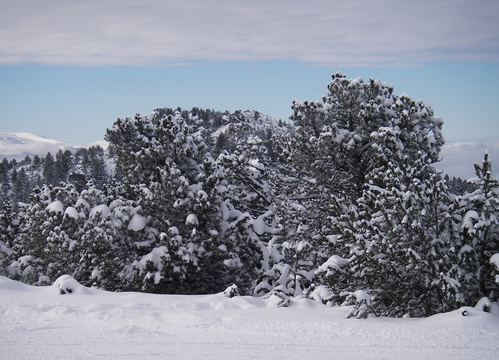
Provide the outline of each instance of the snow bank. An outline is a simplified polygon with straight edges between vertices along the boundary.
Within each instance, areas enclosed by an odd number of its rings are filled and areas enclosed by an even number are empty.
[[[481,299],[480,299],[476,306],[475,305],[475,309],[486,312],[499,317],[499,305],[496,303],[485,297]]]
[[[225,297],[230,298],[232,298],[236,296],[239,296],[239,290],[237,286],[238,285],[233,284],[227,288],[226,289],[223,293]]]
[[[34,289],[33,287],[13,280],[0,276],[0,290],[3,291],[27,292],[29,292]]]
[[[1,357],[7,359],[69,358],[74,359],[103,358],[138,358],[146,360],[162,358],[189,359],[258,359],[262,357],[276,359],[405,359],[441,359],[445,360],[466,359],[497,359],[499,351],[499,322],[493,311],[488,312],[468,306],[466,317],[458,310],[424,319],[399,319],[370,317],[366,320],[344,319],[350,307],[329,307],[303,297],[294,298],[289,307],[277,307],[279,300],[276,296],[269,298],[246,296],[225,297],[224,294],[181,296],[137,293],[117,293],[85,288],[68,275],[58,278],[54,286],[29,286],[0,277],[0,339]],[[59,296],[59,288],[72,288],[71,295]],[[74,296],[81,291],[93,296]]]
[[[57,290],[59,294],[63,295],[68,294],[87,295],[91,294],[90,290],[79,283],[75,279],[69,275],[62,275],[56,280],[52,286],[52,290],[53,289]]]
[[[318,286],[313,289],[308,296],[310,298],[317,302],[326,304],[329,300],[333,294],[324,286]]]

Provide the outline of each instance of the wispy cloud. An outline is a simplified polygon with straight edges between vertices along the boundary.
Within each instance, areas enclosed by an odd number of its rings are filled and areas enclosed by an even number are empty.
[[[183,61],[224,60],[267,60],[290,59],[317,64],[341,66],[407,66],[435,60],[466,60],[499,61],[499,2],[495,0],[423,0],[415,1],[385,0],[353,0],[349,1],[311,0],[306,2],[295,0],[265,0],[245,1],[235,0],[137,1],[131,0],[115,1],[3,0],[0,6],[0,63],[7,64],[29,62],[96,66],[109,65],[149,65]]]

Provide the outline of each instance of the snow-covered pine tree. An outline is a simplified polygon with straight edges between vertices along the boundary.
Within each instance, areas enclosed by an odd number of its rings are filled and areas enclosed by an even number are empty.
[[[56,154],[55,158],[54,169],[54,185],[56,185],[60,182],[66,182],[68,177],[71,165],[71,160],[72,156],[71,151],[67,150],[65,151],[59,150]]]
[[[48,152],[45,157],[43,161],[43,168],[42,172],[44,183],[44,184],[51,185],[57,185],[58,179],[55,173],[55,160],[51,153],[49,152]]]
[[[462,206],[461,239],[459,255],[461,261],[460,267],[468,283],[466,298],[467,302],[477,302],[480,298],[485,296],[495,299],[499,298],[499,287],[494,278],[494,268],[490,261],[491,257],[499,251],[499,180],[492,174],[492,163],[486,151],[481,165],[475,163],[476,178],[469,180],[477,189],[470,193],[466,192],[461,198]]]
[[[260,283],[256,289],[260,291],[264,290],[268,291],[279,287],[283,291],[288,295],[294,296],[301,295],[303,290],[309,286],[313,279],[313,276],[317,252],[313,245],[313,231],[307,223],[308,218],[306,216],[307,209],[294,200],[286,199],[279,199],[273,213],[276,226],[273,231],[273,237],[269,242],[267,246],[269,257],[267,268],[263,275]]]
[[[226,190],[223,195],[226,200],[226,216],[232,230],[233,224],[237,224],[243,234],[231,234],[231,238],[241,239],[247,235],[253,244],[253,256],[246,256],[247,259],[262,257],[262,248],[264,253],[262,273],[258,273],[260,261],[253,261],[253,273],[245,273],[246,278],[253,275],[253,279],[258,279],[254,288],[256,292],[268,292],[278,287],[283,289],[283,296],[293,295],[295,288],[301,288],[300,282],[305,281],[302,276],[296,276],[299,267],[306,261],[293,252],[297,244],[289,238],[285,245],[287,258],[292,265],[287,263],[282,253],[284,237],[277,233],[293,233],[293,239],[300,221],[284,229],[279,222],[285,217],[289,219],[292,215],[277,218],[281,215],[295,210],[286,207],[292,203],[296,209],[304,209],[297,200],[286,202],[286,195],[292,196],[286,188],[290,188],[297,183],[296,179],[287,178],[282,169],[291,169],[282,155],[279,138],[284,143],[289,140],[290,130],[269,119],[261,119],[259,114],[255,112],[253,121],[248,115],[239,122],[232,122],[218,133],[218,139],[224,142],[217,141],[216,149],[223,150],[219,158],[225,170]],[[282,185],[287,180],[290,185]],[[243,288],[237,281],[238,287]],[[234,260],[229,263],[235,264]],[[248,269],[252,267],[243,266]]]
[[[148,116],[136,116],[132,119],[118,120],[112,129],[109,128],[107,137],[117,158],[117,168],[125,175],[124,195],[136,201],[142,206],[145,216],[151,218],[151,225],[161,234],[159,244],[154,244],[149,250],[150,256],[146,254],[136,264],[136,272],[148,282],[148,288],[152,289],[156,285],[168,292],[171,288],[160,279],[178,279],[180,283],[174,292],[191,293],[223,291],[229,284],[225,284],[227,268],[224,262],[233,258],[222,238],[221,189],[227,189],[220,183],[225,173],[220,164],[211,159],[208,142],[210,137],[205,128],[195,126],[201,121],[196,115],[193,119],[188,113],[180,112],[161,114],[160,110]],[[152,274],[156,274],[154,284],[150,281]],[[164,273],[169,269],[173,269],[174,273]],[[187,121],[194,121],[194,125],[189,125]],[[163,260],[153,262],[154,258]]]
[[[85,223],[79,246],[80,256],[79,262],[74,270],[73,277],[81,284],[85,286],[90,286],[94,284],[105,288],[109,290],[114,290],[118,287],[116,283],[116,273],[120,271],[114,264],[115,258],[113,252],[114,249],[112,235],[110,231],[112,227],[111,211],[106,204],[101,204],[93,207],[90,211],[88,219]],[[103,286],[103,284],[110,284],[110,286]],[[101,280],[100,284],[97,282]]]
[[[282,164],[276,168],[270,179],[272,199],[272,205],[267,214],[258,220],[267,222],[266,228],[271,235],[270,241],[266,242],[268,255],[268,259],[263,266],[265,270],[256,289],[259,292],[271,291],[278,287],[288,295],[301,295],[303,289],[307,288],[313,280],[313,274],[321,258],[324,248],[326,228],[322,226],[326,219],[321,211],[322,200],[325,194],[317,192],[316,182],[297,171],[289,165]]]
[[[199,172],[188,189],[185,206],[188,212],[180,230],[184,240],[184,244],[180,249],[186,262],[185,287],[186,292],[208,293],[223,291],[227,286],[227,268],[223,261],[227,258],[227,249],[223,243],[221,226],[223,218],[221,207],[221,198],[219,192],[220,181],[224,174],[211,157],[207,157],[199,168]]]
[[[29,195],[31,191],[29,178],[27,173],[24,167],[19,169],[19,171],[13,168],[12,175],[12,191],[11,200],[15,208],[17,208],[19,202],[25,202],[29,200]]]
[[[5,276],[9,276],[8,267],[13,260],[13,253],[12,248],[17,235],[19,222],[18,221],[17,214],[12,208],[12,207],[8,201],[2,203],[0,210],[0,275]]]
[[[233,207],[229,200],[225,200],[221,207],[223,220],[221,225],[222,231],[221,236],[223,240],[221,247],[227,254],[225,258],[224,263],[227,268],[227,273],[225,277],[227,283],[231,282],[236,285],[241,294],[251,294],[255,288],[257,280],[261,276],[264,249],[259,236],[255,229],[254,220],[248,212],[243,213]]]
[[[45,209],[45,214],[46,220],[43,225],[41,230],[45,240],[45,244],[44,255],[41,257],[46,267],[43,274],[48,277],[47,281],[50,282],[65,274],[72,274],[78,255],[78,244],[84,221],[71,207],[76,201],[79,195],[75,188],[72,184],[67,184],[61,183],[61,186],[53,187],[48,188],[47,206]]]
[[[2,162],[0,164],[0,200],[2,204],[6,202],[10,202],[10,192],[12,185],[11,186],[10,175],[10,165],[7,159],[5,157]]]
[[[415,102],[405,95],[399,97],[393,94],[391,86],[372,79],[366,84],[361,79],[347,80],[342,74],[335,74],[323,103],[315,103],[311,105],[295,103],[295,118],[299,125],[306,126],[309,119],[318,120],[322,127],[309,125],[310,143],[315,144],[322,167],[330,167],[353,185],[353,190],[342,185],[334,190],[331,218],[335,230],[332,256],[319,270],[319,274],[341,298],[341,293],[352,294],[359,290],[371,292],[370,306],[372,311],[392,315],[400,315],[410,312],[420,314],[425,312],[425,301],[420,299],[425,290],[422,269],[429,265],[424,255],[429,251],[428,246],[439,235],[435,233],[435,223],[427,224],[422,222],[422,217],[434,210],[440,213],[442,205],[428,195],[435,190],[437,175],[431,164],[437,161],[439,152],[444,140],[441,134],[442,120],[433,118],[433,110],[422,101]],[[365,312],[365,304],[359,304],[359,311]]]
[[[32,193],[28,204],[23,204],[20,209],[19,218],[20,222],[19,233],[12,248],[15,260],[9,266],[11,277],[29,284],[42,284],[51,282],[46,272],[51,264],[47,258],[47,250],[52,244],[48,244],[47,237],[52,230],[62,222],[62,216],[63,206],[61,202],[55,198],[54,190],[52,186],[44,186],[41,188],[35,188]]]
[[[78,230],[80,235],[75,246],[78,256],[73,267],[73,275],[79,282],[88,286],[93,285],[108,290],[140,290],[140,287],[126,276],[126,269],[140,254],[139,244],[151,240],[146,218],[141,215],[141,207],[134,202],[99,189],[89,182],[88,189],[83,190],[79,195],[74,204],[65,211],[66,216],[63,225],[73,220],[66,215],[73,214],[74,219],[78,217],[84,219]]]
[[[369,308],[360,303],[357,316],[373,312],[380,315],[397,316],[408,314],[412,316],[427,316],[437,312],[446,311],[462,305],[462,299],[455,286],[457,281],[451,269],[455,260],[451,249],[453,245],[451,238],[452,219],[448,211],[448,199],[445,184],[439,179],[439,175],[427,164],[420,164],[419,171],[424,170],[418,176],[413,167],[389,165],[384,171],[379,173],[366,188],[363,197],[359,198],[356,204],[346,204],[343,197],[333,197],[334,211],[340,215],[330,217],[338,235],[334,237],[333,256],[318,269],[318,277],[328,285],[335,295],[334,299],[338,304],[353,298],[349,296],[359,290],[367,292],[370,296]]]
[[[423,151],[431,163],[438,161],[438,155],[444,140],[441,132],[442,120],[433,118],[433,111],[430,106],[421,101],[414,101],[405,95],[399,96],[393,95],[393,86],[371,78],[365,83],[361,78],[348,79],[341,73],[332,74],[332,80],[328,86],[328,93],[321,101],[303,102],[294,99],[292,108],[294,112],[291,118],[297,127],[298,142],[295,146],[293,155],[303,171],[311,172],[311,176],[333,188],[335,193],[345,192],[353,200],[361,196],[369,172],[379,168],[379,161],[383,159],[373,153],[375,144],[385,147],[376,137],[380,131],[395,131],[397,143],[387,144],[388,156],[402,159],[407,155],[412,159],[417,158],[418,151]]]

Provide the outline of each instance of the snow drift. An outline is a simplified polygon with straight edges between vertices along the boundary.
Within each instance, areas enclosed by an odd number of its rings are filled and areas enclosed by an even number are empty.
[[[75,359],[126,358],[156,359],[160,358],[191,359],[258,359],[263,357],[277,359],[330,358],[437,359],[497,359],[499,352],[499,320],[496,304],[488,304],[493,309],[488,312],[482,311],[486,301],[477,308],[469,307],[424,319],[398,319],[369,317],[365,320],[345,319],[348,307],[328,307],[318,302],[298,297],[288,308],[277,308],[273,299],[239,296],[227,297],[223,294],[187,296],[134,293],[113,293],[93,288],[84,288],[68,275],[58,279],[53,286],[33,287],[0,277],[0,345],[3,359],[68,358]],[[60,289],[72,289],[62,295]]]

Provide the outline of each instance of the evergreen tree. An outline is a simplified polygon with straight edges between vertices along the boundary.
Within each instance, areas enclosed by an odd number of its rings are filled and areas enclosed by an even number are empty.
[[[112,284],[111,286],[104,286],[109,290],[115,290],[119,285],[114,282],[116,278],[112,272],[121,270],[114,268],[110,262],[114,261],[113,250],[114,250],[112,238],[110,231],[112,219],[110,210],[106,204],[102,204],[94,206],[89,214],[89,219],[85,222],[83,232],[80,239],[80,258],[74,272],[74,277],[77,281],[86,286],[97,285],[98,280],[107,285]]]
[[[225,289],[227,268],[224,262],[229,255],[223,245],[221,235],[222,231],[221,198],[219,192],[219,184],[224,173],[210,156],[208,146],[205,141],[208,137],[204,129],[197,129],[187,124],[184,117],[189,115],[178,111],[174,114],[161,115],[157,112],[145,117],[137,115],[133,119],[117,120],[113,128],[108,131],[107,138],[117,156],[117,167],[125,176],[125,194],[141,204],[145,217],[150,217],[152,226],[161,234],[161,242],[150,248],[150,253],[142,259],[147,259],[161,252],[161,261],[137,262],[137,272],[144,275],[149,289],[159,286],[156,291],[168,291],[172,288],[160,279],[171,279],[180,280],[175,292],[192,293],[217,292]],[[156,274],[153,285],[150,281],[152,273]]]
[[[53,157],[50,152],[48,152],[44,159],[43,164],[43,170],[42,172],[44,180],[44,183],[48,185],[56,185],[59,179],[58,178],[55,172],[55,161]]]
[[[68,177],[69,172],[71,167],[71,161],[72,155],[70,151],[68,150],[65,151],[59,150],[56,155],[54,165],[54,174],[53,185],[58,185],[59,182],[66,182]]]
[[[390,161],[399,161],[408,156],[411,161],[417,158],[421,151],[429,163],[438,162],[438,155],[444,140],[441,133],[442,120],[433,118],[433,111],[430,106],[421,101],[414,101],[405,95],[399,97],[393,94],[393,86],[371,78],[366,84],[362,79],[347,79],[342,73],[335,73],[328,87],[329,91],[322,101],[311,102],[294,100],[292,108],[294,112],[291,118],[297,127],[297,142],[294,153],[295,163],[303,171],[309,172],[310,176],[331,187],[334,193],[345,192],[352,201],[362,195],[363,189],[370,172],[377,171],[387,156],[391,157]],[[379,146],[386,152],[386,157],[378,150]],[[393,132],[392,136],[386,136],[385,132]],[[388,142],[382,143],[385,138]]]
[[[14,180],[12,186],[13,186],[12,191],[12,200],[17,208],[17,203],[22,202],[27,202],[29,199],[29,195],[31,191],[29,179],[24,167],[17,171],[14,168],[13,175],[15,172]]]
[[[19,233],[12,248],[15,261],[10,266],[10,277],[24,282],[30,284],[40,284],[45,283],[46,277],[46,271],[48,263],[45,260],[46,253],[45,251],[47,243],[46,239],[47,231],[54,224],[46,220],[50,214],[47,210],[47,206],[52,203],[51,188],[45,186],[42,188],[35,188],[30,197],[30,202],[21,207],[19,215],[20,224],[19,229]]]
[[[9,275],[9,267],[13,259],[13,253],[12,249],[17,235],[18,227],[18,221],[17,216],[9,202],[3,202],[0,211],[0,275],[7,276]]]
[[[326,184],[328,179],[320,175],[333,173],[350,182],[331,189],[333,204],[330,212],[335,234],[332,249],[332,256],[319,269],[320,278],[332,287],[341,301],[347,300],[343,294],[354,294],[358,291],[366,291],[371,295],[370,311],[399,316],[408,312],[415,315],[428,314],[429,302],[425,298],[435,277],[425,271],[431,272],[426,254],[431,253],[430,245],[439,235],[438,215],[443,209],[443,198],[433,198],[428,195],[438,190],[437,175],[431,164],[438,161],[438,154],[443,141],[441,134],[442,120],[434,119],[432,109],[421,101],[416,102],[404,95],[400,97],[394,95],[391,86],[371,79],[366,84],[360,79],[348,80],[341,74],[335,74],[322,103],[294,103],[294,118],[301,143],[295,159],[300,164],[304,155],[315,159],[311,174],[317,176],[318,182]],[[367,314],[366,304],[358,302],[357,317]],[[431,218],[425,215],[436,212]],[[430,223],[421,223],[426,218]]]
[[[11,187],[10,176],[9,171],[10,173],[10,166],[6,158],[4,158],[2,162],[1,164],[0,162],[0,201],[3,203],[7,201],[10,201],[10,193]]]
[[[462,197],[463,206],[461,206],[462,213],[461,232],[461,246],[459,253],[461,260],[461,266],[466,277],[469,301],[478,301],[481,297],[488,296],[496,299],[499,295],[499,289],[494,277],[494,270],[489,260],[499,249],[499,180],[492,173],[492,163],[486,151],[482,164],[475,164],[476,176],[471,182],[478,188],[470,193],[465,193]]]

